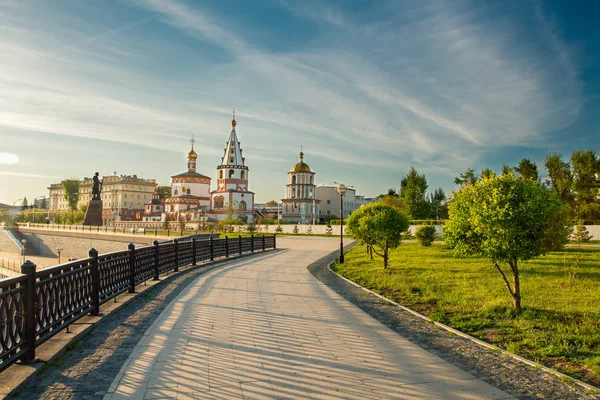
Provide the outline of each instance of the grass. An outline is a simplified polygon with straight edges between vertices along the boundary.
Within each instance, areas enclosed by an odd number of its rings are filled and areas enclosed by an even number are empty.
[[[591,248],[571,248],[519,264],[520,272],[523,310],[518,316],[513,313],[511,299],[498,273],[488,260],[471,258],[467,259],[455,257],[453,251],[435,243],[432,247],[423,247],[415,243],[404,243],[390,253],[390,267],[384,271],[381,257],[370,260],[363,246],[358,246],[348,253],[345,264],[333,266],[339,273],[364,286],[426,315],[432,319],[441,322],[512,352],[552,367],[562,372],[600,386],[600,250]]]

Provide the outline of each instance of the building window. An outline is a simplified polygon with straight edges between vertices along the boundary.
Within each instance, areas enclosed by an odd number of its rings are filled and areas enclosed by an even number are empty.
[[[296,193],[296,189],[294,188],[292,188],[292,198],[295,198]]]
[[[220,209],[224,208],[224,197],[222,196],[218,196],[214,198],[214,208],[216,209]]]
[[[223,170],[220,170],[219,173],[219,179],[223,179]]]
[[[189,195],[191,194],[191,190],[188,188],[186,193]]]
[[[327,200],[327,204],[330,204],[330,200]]]
[[[296,177],[294,174],[292,177],[292,184],[296,184]]]
[[[241,171],[241,179],[244,180],[245,178],[245,171]]]
[[[327,215],[330,215],[330,210],[327,210]]]
[[[243,200],[239,203],[239,210],[242,211],[246,211],[247,207],[247,203]]]
[[[312,186],[313,182],[313,176],[310,176],[310,183]]]
[[[178,191],[176,188],[174,191],[174,195],[177,196],[178,195]]]
[[[236,171],[232,170],[229,170],[229,177],[230,179],[233,178],[234,172]]]
[[[234,157],[230,157],[230,164],[233,164],[234,162]]]

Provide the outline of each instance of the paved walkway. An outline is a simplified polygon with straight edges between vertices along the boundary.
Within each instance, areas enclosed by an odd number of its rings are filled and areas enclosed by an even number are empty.
[[[165,308],[134,349],[114,380],[105,399],[133,398],[200,398],[204,399],[259,398],[322,399],[342,398],[365,399],[391,398],[398,399],[429,398],[434,399],[507,399],[512,397],[411,343],[372,318],[319,282],[307,271],[306,266],[336,249],[338,241],[307,238],[278,238],[278,247],[288,249],[270,257],[219,268],[199,277]]]

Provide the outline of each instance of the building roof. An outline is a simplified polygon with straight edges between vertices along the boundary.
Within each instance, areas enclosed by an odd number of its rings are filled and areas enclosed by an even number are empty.
[[[190,171],[186,172],[171,176],[171,178],[180,177],[195,177],[211,179],[210,177],[206,176],[196,172],[188,172]]]
[[[312,173],[312,172],[308,164],[307,164],[303,161],[304,153],[301,151],[299,155],[299,162],[295,164],[292,168],[290,172],[297,173],[305,172],[306,173]]]
[[[235,113],[234,115],[231,124],[232,129],[228,140],[220,166],[234,167],[245,166],[245,160],[242,154],[242,150],[236,132],[236,127],[237,123],[235,119]]]

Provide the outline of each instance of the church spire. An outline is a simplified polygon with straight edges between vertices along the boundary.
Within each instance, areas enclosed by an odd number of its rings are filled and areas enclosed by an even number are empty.
[[[236,120],[235,119],[235,109],[233,109],[233,115],[231,123],[232,129],[233,130],[235,130],[235,128],[237,124]]]
[[[242,151],[240,145],[236,132],[236,127],[237,123],[235,119],[235,109],[233,112],[233,117],[231,123],[232,130],[231,131],[230,136],[227,142],[224,154],[221,165],[224,166],[245,166],[245,160],[242,155]]]
[[[198,154],[194,151],[194,144],[195,142],[194,137],[192,134],[192,139],[190,140],[191,146],[191,151],[187,154],[188,166],[188,172],[196,172],[196,166]]]

